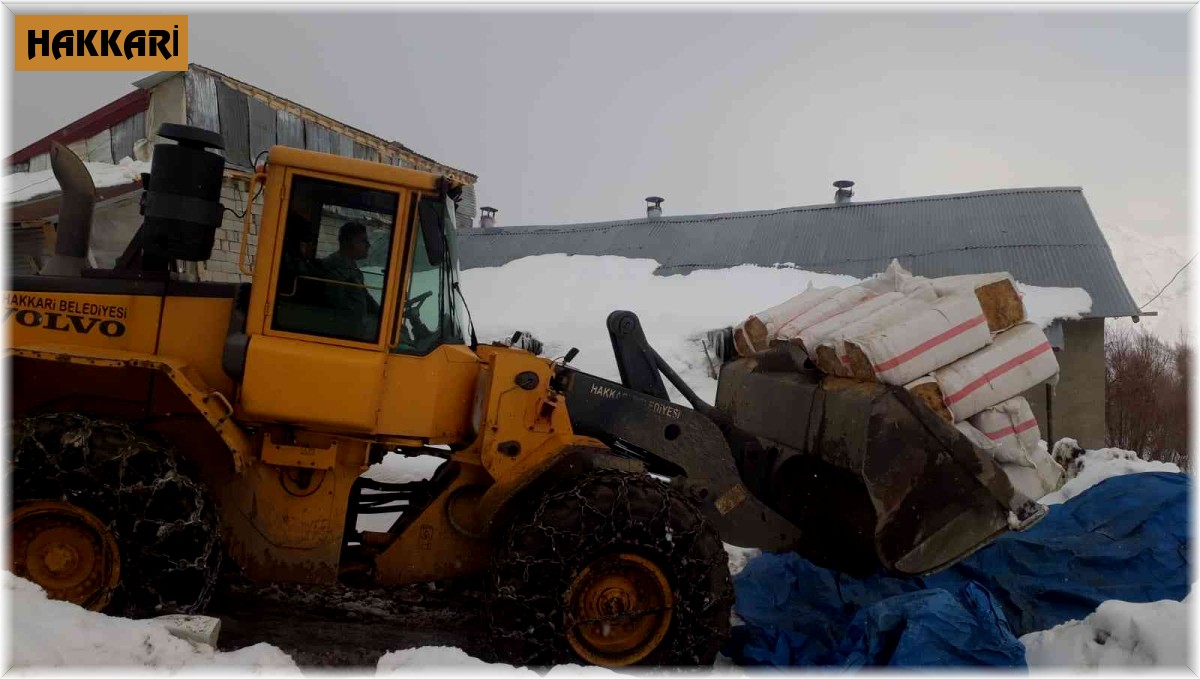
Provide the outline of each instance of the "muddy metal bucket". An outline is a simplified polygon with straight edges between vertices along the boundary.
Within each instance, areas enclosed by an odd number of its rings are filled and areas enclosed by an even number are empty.
[[[762,355],[728,363],[722,368],[716,407],[762,444],[762,450],[734,450],[744,482],[756,496],[804,531],[798,552],[815,563],[853,574],[867,574],[882,567],[897,575],[923,575],[945,568],[1013,528],[1024,529],[1045,515],[1045,508],[1016,491],[995,461],[901,387],[831,377]]]

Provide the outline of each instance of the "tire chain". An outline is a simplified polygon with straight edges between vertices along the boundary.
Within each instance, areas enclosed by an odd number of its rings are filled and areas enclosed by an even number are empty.
[[[729,611],[733,597],[726,553],[716,531],[693,504],[666,484],[645,474],[603,471],[579,478],[544,495],[534,510],[518,517],[496,550],[493,567],[493,589],[489,603],[497,650],[503,660],[532,666],[580,662],[565,641],[564,597],[575,576],[591,561],[605,553],[631,552],[651,559],[662,568],[672,587],[674,609],[670,629],[656,650],[641,662],[646,664],[677,665],[711,664],[729,630]]]
[[[106,611],[134,617],[172,613],[195,613],[203,610],[214,590],[222,555],[216,511],[204,487],[188,476],[171,447],[120,421],[94,419],[75,413],[55,413],[30,417],[13,423],[10,442],[12,454],[7,470],[12,477],[14,500],[61,500],[90,511],[112,531],[122,552],[121,578]]]

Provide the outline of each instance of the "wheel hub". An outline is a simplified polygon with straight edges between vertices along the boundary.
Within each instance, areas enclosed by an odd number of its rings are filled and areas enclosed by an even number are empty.
[[[107,604],[118,581],[120,560],[117,545],[112,532],[93,515],[85,510],[61,501],[38,501],[19,506],[10,517],[12,547],[10,568],[16,574],[40,585],[51,599],[68,601],[93,610],[100,610]]]
[[[661,569],[651,561],[635,554],[620,553],[603,557],[591,564],[576,576],[566,594],[566,626],[568,640],[573,650],[587,662],[604,666],[622,666],[637,663],[653,652],[666,635],[671,623],[673,597],[671,588]]]

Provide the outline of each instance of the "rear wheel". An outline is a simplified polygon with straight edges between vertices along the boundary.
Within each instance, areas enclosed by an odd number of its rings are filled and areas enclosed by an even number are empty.
[[[9,518],[12,543],[10,569],[43,587],[51,598],[69,601],[88,608],[130,617],[202,611],[212,593],[221,558],[215,509],[202,485],[190,476],[172,449],[157,438],[138,431],[125,423],[95,419],[75,413],[56,413],[24,418],[11,426],[12,455],[8,467],[14,506]]]
[[[606,471],[577,478],[551,491],[516,519],[493,556],[493,590],[488,611],[497,636],[497,650],[503,661],[526,665],[546,665],[584,662],[603,666],[648,665],[711,665],[728,631],[732,593],[727,556],[715,529],[691,502],[662,482],[645,475]]]

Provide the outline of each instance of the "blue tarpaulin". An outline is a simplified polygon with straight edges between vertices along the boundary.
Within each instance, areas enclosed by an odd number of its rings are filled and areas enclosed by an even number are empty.
[[[1009,533],[944,572],[925,578],[903,579],[880,575],[857,579],[814,565],[795,554],[765,554],[752,560],[735,579],[736,613],[746,623],[736,627],[725,654],[744,665],[918,666],[945,665],[1024,666],[1024,651],[1016,637],[1090,615],[1102,601],[1113,599],[1135,602],[1183,599],[1189,591],[1188,512],[1189,477],[1183,474],[1145,473],[1110,478],[1063,504],[1052,506],[1046,518],[1024,533]]]

